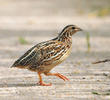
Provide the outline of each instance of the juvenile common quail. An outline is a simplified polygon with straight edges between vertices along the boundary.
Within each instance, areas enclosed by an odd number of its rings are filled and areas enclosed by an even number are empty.
[[[58,73],[50,73],[50,69],[51,71],[55,66],[59,64],[66,59],[69,55],[71,51],[72,47],[72,35],[76,33],[77,31],[81,31],[83,29],[81,29],[75,25],[69,25],[65,27],[57,37],[53,39],[48,41],[42,42],[34,46],[30,49],[16,61],[14,63],[12,66],[13,67],[22,68],[27,69],[32,71],[37,72],[40,80],[39,79],[39,84],[43,86],[49,86],[52,84],[50,83],[51,84],[46,84],[42,81],[42,77],[41,74],[43,73],[48,76],[53,75],[51,76],[56,76],[64,80],[65,82],[65,80],[69,80],[68,78]]]

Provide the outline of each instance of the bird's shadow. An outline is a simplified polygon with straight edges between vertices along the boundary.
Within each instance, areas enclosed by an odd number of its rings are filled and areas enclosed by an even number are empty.
[[[37,86],[41,86],[37,83],[10,83],[6,84],[0,84],[0,88],[7,87],[28,87]]]
[[[29,87],[42,86],[38,84],[40,83],[6,83],[4,84],[0,84],[0,88],[13,87]],[[53,83],[53,85],[65,85],[65,83]]]

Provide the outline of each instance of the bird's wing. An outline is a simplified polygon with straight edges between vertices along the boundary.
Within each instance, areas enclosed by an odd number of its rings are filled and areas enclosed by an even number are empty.
[[[65,53],[67,48],[66,48],[64,43],[58,41],[55,41],[51,42],[47,44],[46,45],[44,48],[41,48],[41,52],[42,56],[43,57],[41,61],[41,65],[47,66],[52,64],[59,60],[64,54]]]
[[[16,61],[15,62],[13,65],[14,67],[21,66],[37,66],[44,65],[42,64],[48,65],[55,61],[55,60],[59,60],[63,55],[65,51],[65,48],[63,43],[60,43],[53,40],[51,40],[49,41],[43,42],[36,45],[30,49],[22,56]]]

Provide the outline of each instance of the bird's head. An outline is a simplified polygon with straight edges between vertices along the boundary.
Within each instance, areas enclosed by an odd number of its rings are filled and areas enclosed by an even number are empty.
[[[69,25],[65,27],[59,35],[61,36],[61,35],[65,36],[64,35],[68,37],[69,36],[71,36],[75,33],[79,31],[81,31],[83,30],[75,25]]]

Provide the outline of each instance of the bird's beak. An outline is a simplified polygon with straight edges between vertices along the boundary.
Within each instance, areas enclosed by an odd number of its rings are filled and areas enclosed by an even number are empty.
[[[75,31],[84,31],[80,28],[76,28]]]

